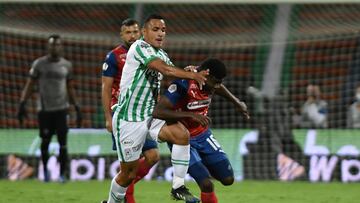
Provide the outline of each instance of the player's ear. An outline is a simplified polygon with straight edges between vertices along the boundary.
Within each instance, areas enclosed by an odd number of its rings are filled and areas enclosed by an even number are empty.
[[[145,27],[141,28],[141,34],[144,35],[145,33]]]

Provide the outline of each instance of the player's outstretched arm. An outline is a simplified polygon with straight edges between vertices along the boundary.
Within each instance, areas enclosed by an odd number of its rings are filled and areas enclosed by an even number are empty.
[[[201,89],[203,85],[205,85],[206,77],[209,73],[209,71],[207,70],[199,72],[200,73],[190,71],[186,71],[177,67],[170,66],[165,63],[165,62],[158,58],[155,59],[148,63],[147,67],[158,71],[164,75],[170,77],[174,77],[182,79],[187,79],[196,80],[199,84]]]
[[[241,101],[234,95],[230,92],[225,85],[221,84],[220,88],[216,89],[215,93],[223,97],[234,104],[237,109],[242,113],[247,120],[250,119],[250,116],[245,103]]]
[[[156,118],[173,122],[181,120],[186,118],[190,118],[204,126],[208,126],[211,121],[211,119],[207,116],[202,115],[200,114],[196,114],[191,112],[177,111],[173,110],[173,105],[170,101],[166,96],[162,96],[159,102],[155,107],[152,114],[154,118]]]

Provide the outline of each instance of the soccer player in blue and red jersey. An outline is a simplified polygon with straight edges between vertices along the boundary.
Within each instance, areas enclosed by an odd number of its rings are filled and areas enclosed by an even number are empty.
[[[201,203],[218,203],[217,198],[214,192],[214,186],[211,180],[211,176],[225,185],[231,185],[234,181],[234,176],[232,167],[225,153],[213,135],[209,127],[210,119],[207,115],[211,100],[214,94],[218,94],[224,97],[233,103],[238,110],[249,120],[249,116],[245,103],[236,98],[222,83],[223,80],[226,75],[226,67],[219,59],[206,59],[197,70],[199,71],[209,69],[209,74],[207,77],[206,83],[201,91],[196,81],[192,80],[175,80],[168,88],[153,111],[153,116],[170,122],[175,121],[181,121],[190,133],[190,162],[188,172],[194,178],[201,190]]]
[[[109,132],[112,132],[112,110],[118,102],[118,100],[120,89],[119,87],[123,68],[126,60],[126,56],[129,48],[141,35],[140,30],[139,23],[133,19],[130,18],[123,21],[121,27],[120,36],[124,44],[118,46],[107,54],[105,61],[103,65],[102,78],[102,99],[103,105],[106,121],[106,127]],[[139,167],[137,172],[137,176],[133,182],[128,188],[126,192],[126,199],[127,203],[135,203],[134,195],[134,184],[141,179],[148,173],[152,166],[158,162],[159,158],[159,153],[157,147],[157,143],[152,140],[146,140],[142,152],[144,157],[140,159]],[[112,134],[113,146],[113,150],[116,150],[115,138]]]

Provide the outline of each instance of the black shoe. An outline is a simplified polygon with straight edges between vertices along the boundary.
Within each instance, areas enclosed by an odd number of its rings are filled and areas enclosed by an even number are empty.
[[[173,199],[178,200],[182,200],[186,202],[187,203],[198,203],[201,201],[198,198],[191,194],[187,188],[184,185],[176,189],[172,189],[171,191],[171,195]]]
[[[44,173],[44,180],[43,181],[47,183],[48,182],[50,182],[50,175],[48,170],[45,170]]]
[[[66,179],[64,175],[60,175],[58,179],[58,182],[63,183],[67,182],[66,181]]]

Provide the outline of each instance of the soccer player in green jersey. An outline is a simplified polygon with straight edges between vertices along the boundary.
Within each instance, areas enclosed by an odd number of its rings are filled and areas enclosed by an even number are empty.
[[[190,155],[189,132],[179,121],[171,124],[165,124],[165,121],[152,118],[152,112],[159,96],[160,82],[164,75],[167,76],[188,79],[192,79],[198,82],[201,88],[205,81],[208,70],[200,72],[188,72],[174,66],[165,51],[161,49],[165,40],[166,30],[165,20],[160,15],[150,15],[145,21],[142,31],[143,37],[132,44],[128,52],[121,79],[119,102],[113,117],[113,132],[115,136],[118,156],[121,163],[121,171],[116,175],[112,181],[107,203],[123,202],[127,187],[136,176],[141,149],[147,137],[156,140],[173,143],[173,147],[171,155],[172,164],[174,168],[174,174],[171,194],[174,199],[181,200],[188,202],[199,202],[199,200],[190,193],[184,184],[184,178],[187,173]]]

